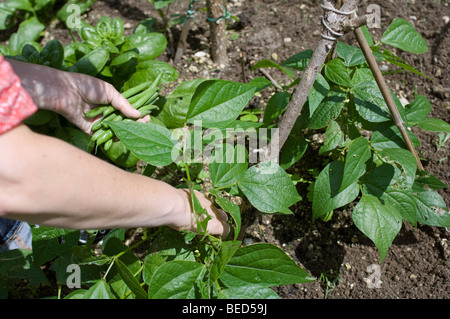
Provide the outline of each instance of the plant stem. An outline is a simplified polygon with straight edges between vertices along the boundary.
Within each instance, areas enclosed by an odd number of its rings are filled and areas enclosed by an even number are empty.
[[[418,167],[422,170],[424,169],[422,164],[416,152],[414,147],[408,134],[407,129],[399,113],[395,103],[384,78],[373,54],[369,46],[361,28],[354,29],[354,33],[359,44],[368,63],[374,77],[382,94],[395,123],[401,134],[405,142],[407,147],[410,151],[415,157],[417,162]]]

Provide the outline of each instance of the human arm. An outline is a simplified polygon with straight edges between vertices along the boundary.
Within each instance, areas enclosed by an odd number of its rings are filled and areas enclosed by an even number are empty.
[[[99,118],[88,118],[83,114],[99,105],[110,104],[120,111],[126,116],[135,119],[141,116],[140,112],[134,109],[124,97],[110,84],[94,77],[82,74],[62,71],[45,66],[22,62],[10,59],[6,59],[20,79],[23,87],[31,97],[38,108],[53,111],[63,116],[83,131],[88,134],[92,133],[90,129],[92,125]],[[143,122],[148,122],[149,116],[142,118]]]
[[[143,227],[154,227],[165,225],[178,230],[185,229],[195,231],[194,221],[187,192],[183,190],[179,190],[163,182],[137,174],[129,173],[55,138],[34,133],[24,125],[20,125],[0,136],[0,210],[0,216],[13,219],[17,219],[48,226],[75,229],[99,229]],[[229,229],[226,223],[226,214],[212,207],[211,203],[200,193],[196,193],[212,218],[208,224],[208,231],[213,235],[227,234]]]

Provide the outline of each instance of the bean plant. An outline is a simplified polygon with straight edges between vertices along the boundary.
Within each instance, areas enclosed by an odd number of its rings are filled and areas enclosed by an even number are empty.
[[[273,287],[315,280],[278,246],[266,243],[242,245],[243,230],[239,200],[245,201],[262,214],[293,214],[293,205],[302,200],[312,200],[312,218],[329,221],[336,212],[355,202],[352,214],[355,225],[374,242],[383,261],[403,222],[450,227],[450,217],[443,198],[435,191],[448,186],[429,173],[418,169],[415,157],[406,149],[360,49],[338,41],[334,55],[324,64],[301,115],[280,154],[269,161],[258,162],[258,155],[269,141],[276,138],[278,121],[286,109],[294,87],[312,55],[310,50],[300,52],[280,63],[268,60],[259,61],[252,69],[275,68],[287,74],[289,83],[281,87],[262,77],[243,83],[219,79],[194,79],[176,84],[174,89],[158,90],[157,96],[151,99],[150,123],[104,117],[102,127],[113,133],[111,142],[92,147],[92,138],[69,126],[53,114],[45,113],[29,120],[29,126],[48,134],[53,134],[125,169],[151,177],[162,178],[158,171],[171,171],[179,177],[174,186],[190,189],[197,225],[197,232],[178,232],[165,227],[153,229],[143,228],[130,244],[126,244],[127,230],[113,228],[100,243],[96,241],[97,230],[84,232],[88,237],[80,243],[80,231],[33,225],[33,251],[15,250],[0,254],[0,296],[6,297],[11,284],[23,277],[28,278],[31,286],[50,283],[42,270],[43,265],[54,273],[59,289],[56,298],[184,299],[261,298],[279,298]],[[169,65],[155,59],[166,49],[163,37],[140,24],[129,37],[122,36],[123,24],[119,19],[101,18],[95,27],[84,24],[79,31],[82,40],[63,47],[54,41],[42,49],[35,45],[25,46],[16,58],[50,65],[64,70],[89,74],[109,81],[124,94],[144,83],[162,88],[176,80],[179,74]],[[423,75],[385,47],[390,46],[415,53],[425,52],[428,48],[418,33],[405,20],[397,19],[391,25],[376,44],[366,31],[372,50],[378,59],[418,74]],[[325,164],[310,184],[308,197],[302,199],[288,170],[300,162],[310,142],[304,137],[312,130],[323,131],[325,137],[318,153]],[[409,127],[449,133],[449,123],[430,118],[431,104],[424,96],[418,95],[405,107],[393,93],[400,114]],[[215,205],[229,214],[230,234],[223,239],[212,236],[205,230],[209,217],[195,196],[194,189],[200,189],[208,195]],[[271,93],[263,114],[248,111],[249,102],[257,95]],[[416,147],[420,141],[410,132]],[[49,56],[58,55],[57,64]],[[58,49],[45,49],[51,45]],[[100,113],[109,107],[102,106]]]
[[[416,227],[418,223],[434,226],[450,227],[450,216],[445,202],[436,190],[448,187],[430,173],[420,169],[413,154],[409,152],[399,130],[393,121],[391,115],[362,52],[359,48],[338,41],[332,56],[324,65],[310,93],[306,104],[283,150],[281,164],[285,169],[298,161],[305,152],[309,142],[303,137],[308,130],[324,130],[324,141],[319,150],[326,164],[309,187],[308,199],[312,201],[312,218],[329,221],[335,211],[356,201],[352,214],[353,221],[357,228],[373,241],[379,251],[381,262],[385,258],[389,247],[405,221]],[[366,38],[377,60],[398,68],[421,76],[426,76],[395,54],[387,46],[418,54],[425,53],[428,49],[427,44],[413,26],[403,19],[395,19],[376,44],[368,31],[364,28]],[[416,93],[413,101],[404,106],[395,94],[391,92],[402,119],[408,128],[408,133],[415,147],[420,146],[420,141],[412,132],[412,127],[435,132],[449,132],[450,125],[442,120],[428,117],[432,107],[425,96]],[[276,68],[284,72],[295,81],[293,70],[303,71],[313,53],[308,49],[278,64],[269,60],[259,61],[253,68]],[[277,116],[284,111],[291,96],[289,85],[275,93],[269,101],[264,118],[273,119],[266,113],[274,112]],[[277,100],[276,107],[272,106],[271,99]]]

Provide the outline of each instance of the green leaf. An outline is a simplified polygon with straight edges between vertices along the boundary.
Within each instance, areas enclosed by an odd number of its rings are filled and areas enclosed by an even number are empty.
[[[414,226],[418,225],[417,224],[417,217],[418,207],[415,201],[413,191],[406,189],[397,189],[393,187],[389,187],[385,191],[380,198],[380,200],[390,204],[395,207],[400,214],[402,218]]]
[[[409,125],[411,125],[416,124],[425,119],[430,112],[431,110],[431,104],[430,102],[425,96],[421,95],[416,95],[413,102],[412,102],[405,106],[406,112],[406,117]]]
[[[120,54],[111,61],[110,66],[112,67],[116,67],[128,62],[129,61],[134,58],[137,58],[137,53],[133,51],[128,51],[128,52]]]
[[[6,6],[10,8],[18,10],[22,10],[31,12],[35,12],[34,11],[32,4],[33,3],[28,0],[10,0],[6,1]]]
[[[59,255],[51,264],[50,270],[54,271],[56,278],[59,283],[67,283],[69,276],[73,275],[73,270],[68,272],[68,266],[72,264],[77,264],[79,268],[80,281],[81,285],[92,285],[96,283],[103,272],[104,273],[107,269],[108,265],[113,258],[106,256],[100,256],[98,257],[94,256],[87,246],[76,245],[69,250]]]
[[[275,213],[291,206],[300,200],[302,200],[288,174],[277,164],[273,162],[264,162],[257,165],[250,167],[239,181],[238,186],[248,199],[253,206],[260,211],[266,213]]]
[[[372,195],[363,194],[359,202],[354,209],[352,215],[353,221],[356,227],[374,242],[380,253],[381,263],[385,259],[388,249],[397,235],[401,228],[402,224],[401,216],[397,209],[388,203],[382,204],[378,198]]]
[[[104,39],[108,39],[111,38],[113,32],[112,25],[112,20],[110,17],[106,16],[102,16],[97,22],[95,27],[98,34],[104,38]]]
[[[236,240],[240,233],[241,227],[241,216],[240,209],[239,205],[235,204],[224,198],[220,196],[219,192],[216,189],[212,188],[211,190],[210,188],[210,193],[215,196],[217,204],[226,212],[230,214],[233,219],[235,223],[234,238],[234,240]]]
[[[2,251],[0,254],[0,272],[2,275],[2,279],[0,282],[0,291],[4,284],[6,289],[9,289],[11,282],[25,278],[29,281],[32,287],[35,287],[42,283],[48,285],[49,283],[42,269],[38,265],[34,265],[33,260],[33,253],[31,250],[21,249],[11,249],[13,250]]]
[[[264,114],[263,122],[267,125],[269,125],[281,115],[285,110],[288,104],[290,99],[290,94],[284,91],[280,91],[282,92],[277,92],[271,96],[267,104]]]
[[[226,266],[220,278],[224,285],[231,288],[254,286],[263,287],[271,287],[299,283],[306,283],[315,280],[306,271],[301,268],[283,251],[279,248],[271,244],[261,243],[242,247],[237,250]]]
[[[66,299],[84,299],[84,296],[87,291],[86,289],[78,289],[71,292],[63,298]]]
[[[414,155],[408,150],[397,148],[390,148],[388,149],[384,149],[379,152],[380,156],[384,157],[384,161],[392,164],[397,166],[401,172],[402,178],[405,178],[406,180],[404,184],[410,187],[413,185],[415,179],[417,168],[417,162]]]
[[[40,22],[36,16],[32,16],[32,17],[20,23],[18,31],[11,36],[9,40],[9,47],[11,51],[16,52],[18,51],[19,47],[23,42],[28,41],[36,41],[41,34],[41,32],[45,30],[45,25]]]
[[[417,70],[409,64],[404,60],[388,50],[384,48],[376,47],[372,48],[374,55],[379,55],[380,57],[388,62],[405,70],[416,74],[427,78],[431,80],[432,80],[430,77],[424,74]]]
[[[320,217],[324,217],[334,210],[350,203],[359,195],[359,187],[357,181],[350,185],[342,191],[339,191],[341,187],[343,178],[344,168],[344,163],[338,162],[332,162],[325,167],[319,174],[314,184],[313,195],[313,204],[312,208],[313,212],[313,219]]]
[[[368,43],[368,45],[372,47],[372,46],[374,43],[374,41],[367,26],[365,25],[361,27],[361,31],[362,30],[365,37]]]
[[[133,122],[107,122],[117,136],[130,151],[142,160],[155,166],[166,166],[172,163],[174,158],[178,156],[179,151],[178,144],[173,140],[171,131],[159,125],[147,123]]]
[[[58,40],[54,39],[47,43],[43,49],[40,54],[40,56],[44,62],[45,65],[58,69],[61,68],[62,64],[64,60],[64,49],[60,42]]]
[[[273,85],[271,81],[264,77],[256,77],[246,84],[249,85],[256,87],[255,88],[255,92],[258,92]]]
[[[147,299],[148,297],[147,293],[145,291],[141,286],[139,282],[133,274],[128,268],[120,259],[115,259],[114,263],[121,277],[127,285],[136,296],[137,299]]]
[[[303,128],[319,129],[328,126],[330,121],[336,119],[339,115],[346,101],[346,93],[334,87],[329,93],[323,100],[314,112],[312,116],[309,115],[310,112],[305,110],[301,114],[299,118],[299,124]]]
[[[121,50],[122,53],[129,51],[133,51],[138,53],[138,60],[145,60],[154,59],[156,58],[165,51],[167,44],[167,39],[162,33],[154,32],[143,34],[133,34],[128,36],[124,44],[122,45]]]
[[[351,87],[352,83],[348,70],[346,66],[342,60],[337,58],[330,61],[325,65],[325,74],[327,79],[339,85],[346,87]]]
[[[418,192],[414,194],[414,195],[418,208],[417,215],[417,219],[420,223],[432,226],[445,227],[450,227],[450,216],[449,211],[446,204],[440,194],[434,191],[427,190],[425,191]]]
[[[8,47],[4,45],[0,45],[0,54],[4,56],[8,56],[12,54],[11,53],[9,47]]]
[[[309,115],[312,116],[315,111],[320,104],[323,100],[328,94],[330,90],[330,86],[326,80],[321,73],[319,73],[308,96]]]
[[[428,187],[432,189],[443,189],[448,187],[448,185],[444,183],[437,178],[435,176],[428,172],[420,170],[417,171],[417,176],[415,182],[413,186],[419,189],[419,191],[424,191]]]
[[[428,46],[426,42],[422,37],[410,23],[403,19],[399,18],[393,21],[383,35],[381,39],[381,43],[387,44],[405,51],[418,54],[424,53],[428,51]]]
[[[273,289],[256,286],[245,286],[241,287],[234,287],[222,289],[220,290],[218,295],[218,299],[279,299],[278,295]]]
[[[255,90],[254,86],[223,80],[208,80],[199,85],[192,99],[187,115],[188,123],[194,123],[194,121],[202,121],[202,126],[208,128],[224,128],[237,118],[253,96]]]
[[[4,30],[8,29],[13,26],[14,22],[14,17],[16,9],[9,6],[8,3],[0,3],[0,30]]]
[[[342,181],[339,191],[342,191],[348,187],[352,184],[358,181],[360,177],[364,175],[368,161],[372,158],[372,155],[369,143],[364,137],[357,137],[350,145],[346,157],[343,174]]]
[[[116,299],[114,295],[111,290],[110,286],[107,284],[105,280],[101,279],[94,286],[90,287],[90,289],[85,292],[82,298],[85,299]]]
[[[288,58],[280,64],[281,66],[291,68],[300,71],[304,71],[306,68],[313,54],[313,50],[305,50]]]
[[[167,262],[175,260],[195,261],[195,258],[192,246],[186,243],[184,235],[180,232],[171,229],[167,227],[162,227],[157,237],[153,240],[148,253],[144,260],[143,267],[143,280],[148,286],[151,282],[151,279],[156,270],[162,265]]]
[[[353,87],[357,86],[358,83],[367,82],[375,82],[375,80],[371,71],[369,67],[365,66],[363,67],[359,67],[353,72],[352,79],[352,85]]]
[[[364,177],[362,188],[365,193],[375,196],[383,203],[388,203],[397,209],[402,218],[414,225],[416,225],[417,221],[416,215],[417,207],[410,187],[410,183],[404,172],[394,164],[389,164],[385,163],[375,168]],[[407,166],[409,165],[408,160],[402,159],[402,162]],[[390,154],[401,155],[401,153],[392,153]],[[415,160],[413,156],[413,160],[415,164]]]
[[[399,170],[394,167],[396,166],[387,163],[383,163],[382,165],[376,167],[365,176],[363,182],[364,191],[369,192],[377,197],[381,197],[388,187],[394,183],[395,177],[399,177]]]
[[[102,38],[94,27],[86,23],[82,27],[79,33],[82,40],[89,45],[91,49],[94,49],[100,46],[101,46],[103,40]]]
[[[77,244],[80,237],[80,232],[76,230],[70,230],[41,226],[37,227],[32,227],[32,242],[34,261],[34,265],[41,265],[55,258],[64,252],[70,249]]]
[[[209,166],[211,181],[215,187],[225,187],[236,183],[243,175],[247,171],[248,165],[246,158],[246,150],[244,145],[238,144],[234,147],[229,144],[224,144],[220,147],[216,147],[213,152]]]
[[[287,75],[292,79],[294,77],[295,73],[295,72],[287,68],[281,66],[275,62],[273,61],[264,59],[259,61],[252,67],[251,66],[251,70],[255,70],[261,68],[275,68],[283,72]]]
[[[239,241],[224,241],[226,242],[221,242],[219,250],[216,254],[212,265],[210,271],[210,277],[211,281],[216,281],[220,276],[224,270],[227,264],[232,257],[239,248],[242,242]]]
[[[125,40],[124,35],[123,37],[124,28],[124,24],[123,20],[117,17],[116,17],[112,19],[111,24],[112,29],[111,38],[112,39],[114,44],[117,45],[122,44]]]
[[[387,105],[382,94],[377,85],[375,81],[369,81],[357,83],[353,89],[355,97],[354,96],[355,105],[356,109],[361,116],[366,120],[370,122],[375,122],[377,123],[389,121],[391,120],[391,115]],[[399,110],[400,114],[404,113],[403,107],[401,105],[397,105],[397,109]]]
[[[109,58],[109,51],[103,47],[100,47],[90,52],[84,56],[73,65],[70,68],[70,70],[79,73],[95,76],[103,69],[107,62]]]
[[[306,140],[303,136],[296,136],[291,134],[286,141],[283,147],[280,158],[280,167],[285,170],[286,170],[294,164],[301,158],[302,158],[306,151],[308,146],[308,142]]]
[[[154,0],[153,3],[156,10],[159,10],[171,4],[174,0]]]
[[[441,119],[433,118],[427,118],[418,122],[418,126],[422,129],[427,131],[442,132],[450,133],[450,124]]]
[[[194,93],[197,88],[206,79],[194,79],[196,80],[184,81],[178,86],[168,95],[160,113],[159,112],[158,117],[169,129],[178,128],[183,126],[187,123],[187,118],[186,118],[191,100]]]
[[[339,41],[338,43],[337,41],[337,48],[336,48],[338,56],[342,58],[344,60],[344,64],[348,67],[355,66],[361,64],[366,63],[366,60],[364,55],[361,49],[358,48]]]
[[[128,89],[138,85],[144,82],[153,81],[162,73],[162,77],[160,79],[160,84],[162,84],[176,80],[178,77],[178,72],[171,66],[167,62],[156,60],[149,60],[144,62],[141,62],[137,65],[136,70],[124,84],[123,83],[122,90],[124,91]]]
[[[149,288],[149,299],[196,299],[199,295],[198,286],[197,282],[202,279],[201,275],[205,266],[199,263],[190,261],[170,261],[159,267],[155,272],[152,278]]]
[[[324,144],[320,147],[319,151],[319,155],[333,150],[339,146],[343,146],[344,142],[344,134],[341,129],[339,125],[336,121],[332,120],[329,124],[325,133],[324,140]]]
[[[408,149],[399,130],[396,126],[388,122],[377,125],[372,134],[371,139],[371,143],[372,147],[376,150],[380,150],[392,148],[399,148]],[[407,132],[412,142],[414,147],[420,146],[420,142],[417,138],[411,131],[407,130]]]

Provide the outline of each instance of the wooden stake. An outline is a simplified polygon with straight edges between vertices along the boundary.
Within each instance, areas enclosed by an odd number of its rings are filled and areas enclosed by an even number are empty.
[[[224,17],[226,13],[226,10],[222,0],[206,0],[207,10],[207,14],[209,22],[210,28],[210,42],[211,56],[213,61],[220,66],[225,65],[228,63],[227,47],[226,26]]]
[[[405,142],[407,147],[410,151],[415,157],[417,162],[418,167],[422,170],[424,170],[423,166],[416,152],[414,147],[408,134],[407,129],[399,113],[395,103],[384,78],[374,56],[366,39],[361,28],[356,28],[354,33],[368,63],[373,75],[382,94],[391,114],[391,115]]]
[[[333,48],[335,41],[323,37],[319,42],[305,70],[289,104],[279,124],[279,138],[274,142],[271,141],[264,151],[260,153],[262,162],[274,157],[272,152],[276,153],[280,152],[292,130],[297,119],[301,112],[314,83],[331,49]],[[330,11],[326,13],[330,28],[337,30],[342,29],[343,23],[350,17]],[[349,12],[358,7],[359,0],[347,0],[340,10]],[[324,0],[323,3],[326,7],[333,7],[334,3],[330,0]],[[328,32],[327,34],[331,38],[332,34]]]

